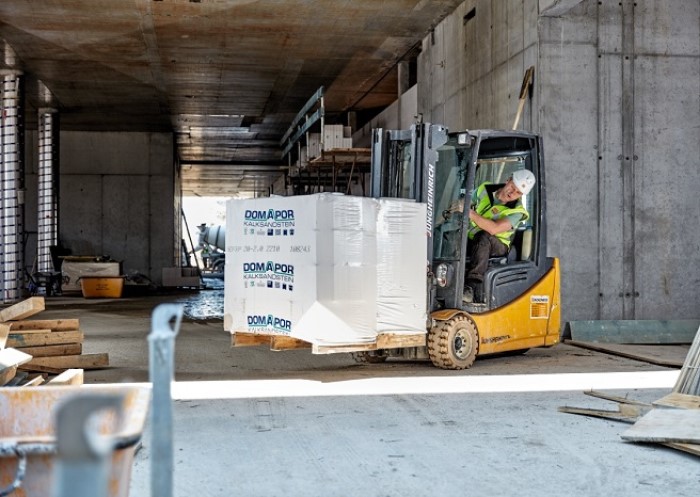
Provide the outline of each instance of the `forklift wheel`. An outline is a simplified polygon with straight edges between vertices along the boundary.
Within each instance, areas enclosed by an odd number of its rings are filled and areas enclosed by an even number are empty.
[[[355,352],[351,353],[352,356],[356,363],[363,364],[375,364],[382,363],[386,361],[387,357],[382,351],[373,351],[371,352]]]
[[[475,325],[466,315],[458,314],[447,320],[438,322],[428,333],[428,350],[431,361],[436,366],[443,369],[459,370],[471,367],[478,353],[479,343],[479,336]]]

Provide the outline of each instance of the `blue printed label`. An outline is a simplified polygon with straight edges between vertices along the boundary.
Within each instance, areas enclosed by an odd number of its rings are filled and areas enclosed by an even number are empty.
[[[266,315],[247,315],[247,320],[248,328],[256,333],[267,332],[275,332],[287,334],[291,332],[291,321],[286,319],[275,316],[271,314]]]
[[[264,262],[243,262],[243,271],[244,287],[262,287],[293,291],[294,279],[294,265],[270,261]]]
[[[260,235],[267,236],[293,236],[295,232],[295,217],[293,209],[284,209],[280,210],[270,209],[265,210],[245,210],[244,215],[244,234]]]

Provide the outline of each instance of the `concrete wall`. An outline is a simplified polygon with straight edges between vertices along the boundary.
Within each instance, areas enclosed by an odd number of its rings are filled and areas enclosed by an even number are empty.
[[[444,123],[450,128],[510,128],[517,109],[517,100],[525,68],[536,65],[534,98],[528,102],[519,127],[542,133],[546,145],[549,254],[562,258],[562,319],[661,319],[698,318],[700,309],[700,234],[691,221],[700,209],[700,197],[696,192],[700,152],[700,4],[697,0],[600,2],[591,0],[467,0],[425,40],[419,61],[418,108],[427,121]]]
[[[63,131],[60,136],[60,197],[59,240],[76,255],[108,255],[122,261],[125,274],[136,272],[144,274],[158,284],[161,280],[161,268],[172,266],[177,253],[174,251],[177,226],[180,220],[175,211],[174,151],[172,134],[163,133],[82,132]]]
[[[353,134],[353,146],[358,147],[371,148],[372,129],[381,128],[389,130],[405,129],[409,128],[414,121],[417,115],[417,84],[410,88],[393,103],[368,123]]]

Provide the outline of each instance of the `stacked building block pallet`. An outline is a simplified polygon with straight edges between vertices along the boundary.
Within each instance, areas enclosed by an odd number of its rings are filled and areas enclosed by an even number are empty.
[[[80,329],[78,319],[55,319],[51,320],[27,319],[44,310],[44,297],[33,297],[0,311],[0,386],[28,386],[41,384],[48,380],[49,384],[82,384],[83,369],[94,369],[107,367],[109,363],[108,353],[89,354],[83,354],[82,347],[84,335]]]

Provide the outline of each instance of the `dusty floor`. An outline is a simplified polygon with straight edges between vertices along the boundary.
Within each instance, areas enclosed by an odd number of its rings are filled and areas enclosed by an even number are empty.
[[[181,293],[140,299],[92,300],[64,297],[49,299],[42,318],[78,317],[85,335],[84,352],[109,352],[111,368],[86,372],[86,383],[145,382],[148,378],[148,341],[151,310],[160,302],[178,302],[191,307],[177,337],[174,396],[175,496],[319,496],[552,495],[594,496],[605,495],[669,496],[696,495],[700,477],[700,459],[662,447],[627,444],[619,438],[626,424],[560,413],[556,408],[563,405],[613,409],[616,405],[584,395],[583,390],[594,388],[651,402],[669,392],[675,381],[677,370],[561,344],[548,349],[534,349],[521,356],[484,358],[467,371],[443,371],[426,362],[389,361],[378,365],[357,365],[348,354],[313,355],[308,351],[271,352],[262,347],[233,348],[219,318],[196,319],[197,302],[208,299],[215,310],[217,298],[194,293]],[[151,428],[147,426],[142,448],[136,456],[131,484],[132,497],[149,496]]]

